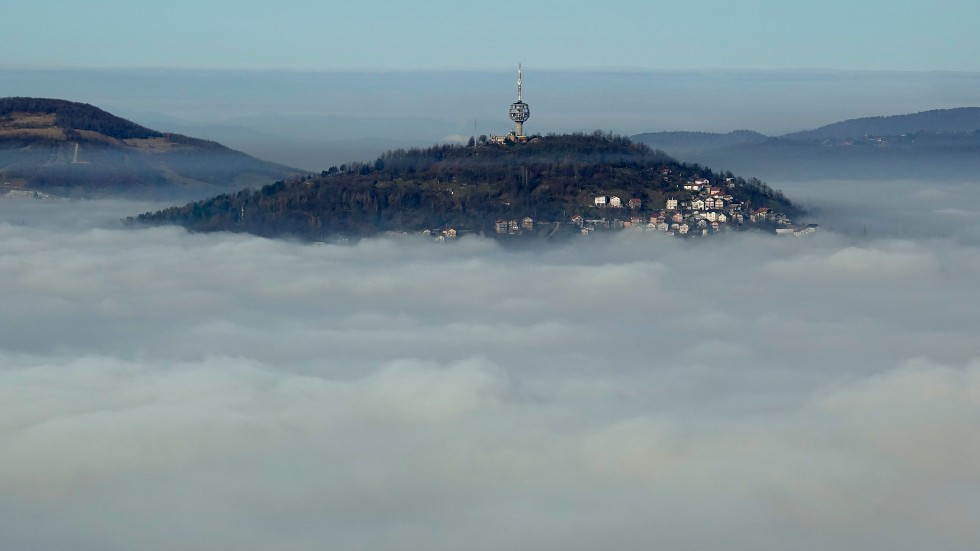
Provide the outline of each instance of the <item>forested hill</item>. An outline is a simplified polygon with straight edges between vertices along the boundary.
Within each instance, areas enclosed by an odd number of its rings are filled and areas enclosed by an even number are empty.
[[[130,196],[190,199],[206,197],[225,191],[259,186],[298,173],[294,169],[260,160],[217,143],[176,134],[162,133],[116,116],[91,105],[58,99],[9,97],[0,99],[0,196],[11,191],[35,191],[68,196]]]
[[[278,182],[256,191],[243,191],[135,217],[131,220],[151,224],[179,224],[195,231],[236,231],[268,236],[290,235],[317,241],[332,236],[367,236],[385,232],[415,232],[427,229],[452,228],[462,233],[493,233],[496,220],[530,218],[540,223],[564,223],[577,214],[586,218],[646,216],[665,207],[666,199],[687,197],[683,184],[704,178],[714,184],[726,183],[726,191],[750,208],[767,207],[792,215],[801,211],[781,195],[757,180],[746,180],[727,174],[715,174],[696,165],[681,164],[661,152],[621,137],[597,133],[539,137],[526,144],[496,145],[483,142],[466,146],[444,145],[423,149],[397,150],[383,154],[374,162],[333,167],[317,176]],[[593,201],[597,195],[639,200],[643,206],[630,210],[597,212]]]

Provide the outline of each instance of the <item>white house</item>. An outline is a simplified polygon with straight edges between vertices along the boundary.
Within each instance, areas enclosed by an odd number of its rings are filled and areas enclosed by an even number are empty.
[[[677,210],[678,204],[678,203],[677,199],[671,198],[666,200],[666,209],[669,210]]]
[[[607,204],[607,197],[603,195],[599,196],[594,197],[594,205],[598,207],[605,207]]]
[[[609,206],[613,208],[622,208],[622,203],[621,199],[617,196],[611,196],[609,199]]]

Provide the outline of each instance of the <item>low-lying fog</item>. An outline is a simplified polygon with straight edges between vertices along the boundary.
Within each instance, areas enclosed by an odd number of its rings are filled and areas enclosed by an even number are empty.
[[[823,183],[787,186],[771,183],[813,210],[824,231],[804,240],[741,232],[697,242],[629,232],[535,251],[506,250],[481,237],[440,245],[410,240],[365,240],[354,246],[317,246],[228,234],[189,234],[178,228],[124,229],[115,220],[153,205],[104,202],[0,201],[0,530],[6,549],[87,550],[538,549],[548,550],[977,549],[980,506],[980,187],[974,183]]]

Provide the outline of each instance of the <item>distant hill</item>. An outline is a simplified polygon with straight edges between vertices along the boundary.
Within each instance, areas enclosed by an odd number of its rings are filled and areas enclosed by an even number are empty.
[[[265,184],[298,173],[295,169],[263,161],[213,142],[152,130],[116,116],[90,105],[57,99],[10,97],[0,99],[0,195],[9,191],[35,190],[57,195],[74,196],[113,196],[179,198],[205,197],[220,192]]]
[[[903,115],[881,116],[852,119],[831,124],[812,130],[797,132],[784,135],[780,138],[794,140],[839,140],[872,136],[899,136],[918,133],[970,133],[980,130],[980,108],[974,107],[935,110]]]
[[[772,137],[745,131],[722,134],[673,132],[639,134],[633,138],[682,159],[716,168],[755,174],[766,179],[808,180],[829,179],[933,179],[937,178],[975,179],[980,170],[980,108],[964,108],[928,111],[905,115],[861,118],[834,123],[816,129]]]
[[[664,150],[673,155],[682,156],[683,153],[717,149],[736,146],[755,145],[763,143],[769,140],[768,136],[754,131],[746,130],[739,130],[723,134],[717,133],[683,131],[646,133],[633,136],[632,139],[646,144],[651,147]]]
[[[367,236],[385,232],[413,232],[451,228],[462,233],[494,234],[496,221],[530,218],[553,228],[574,228],[566,223],[577,213],[586,218],[617,218],[622,222],[665,208],[666,198],[690,198],[682,184],[700,178],[721,186],[747,208],[768,207],[791,216],[803,212],[781,194],[757,180],[713,173],[700,167],[679,163],[663,153],[624,138],[598,134],[539,137],[524,145],[444,145],[431,148],[389,151],[372,163],[337,166],[311,178],[280,181],[256,191],[242,191],[134,217],[131,221],[149,224],[179,224],[195,231],[224,231],[247,232],[270,237],[289,235],[316,241],[334,236]],[[617,196],[624,205],[630,198],[641,201],[640,208],[599,210],[594,205],[595,195]]]

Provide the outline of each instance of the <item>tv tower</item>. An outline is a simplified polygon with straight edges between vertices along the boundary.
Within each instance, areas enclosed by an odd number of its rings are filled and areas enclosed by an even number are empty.
[[[519,74],[517,84],[517,101],[510,106],[509,113],[510,118],[515,122],[516,129],[516,136],[520,138],[524,138],[523,131],[523,123],[529,119],[530,113],[528,104],[522,101],[522,71],[521,64],[519,64]]]

